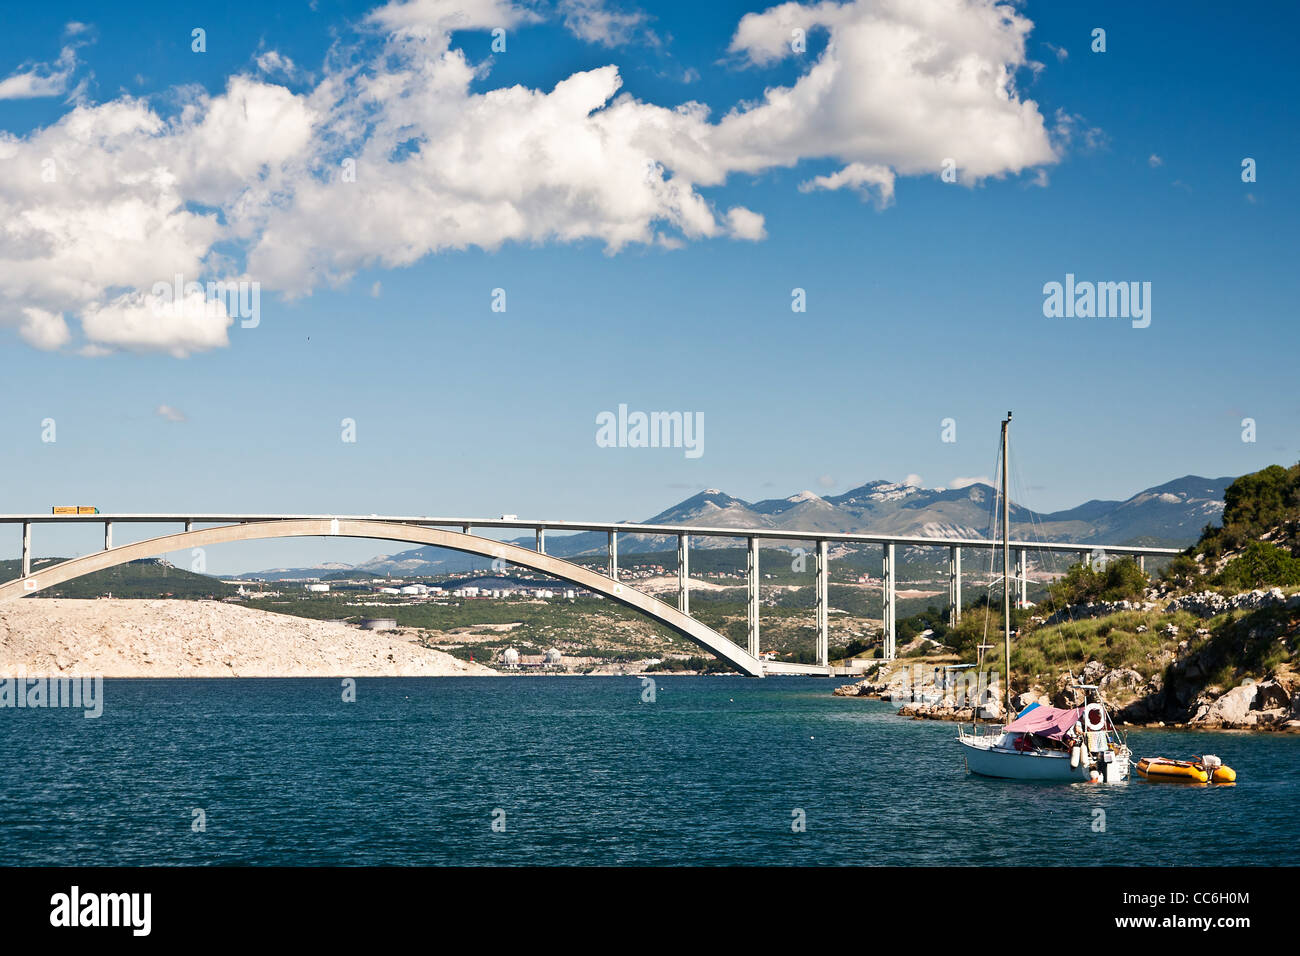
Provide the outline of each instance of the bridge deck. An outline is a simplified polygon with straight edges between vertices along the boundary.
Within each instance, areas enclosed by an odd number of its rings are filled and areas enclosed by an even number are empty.
[[[556,520],[417,516],[203,513],[139,513],[67,515],[41,514],[0,514],[0,524],[96,523],[225,524],[277,521],[322,520],[364,521],[432,527],[517,530],[624,533],[670,536],[686,535],[776,541],[817,541],[935,547],[990,548],[1000,547],[1001,541],[984,538],[950,538],[756,528],[733,528],[704,526]],[[1050,542],[1013,539],[1010,544],[1016,548],[1038,551],[1078,552],[1099,549],[1111,554],[1146,555],[1178,555],[1182,549],[1080,542]]]

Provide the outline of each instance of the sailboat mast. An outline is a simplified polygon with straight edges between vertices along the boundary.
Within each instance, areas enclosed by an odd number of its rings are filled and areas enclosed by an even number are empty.
[[[1010,652],[1011,614],[1009,564],[1009,508],[1008,485],[1008,432],[1013,413],[1008,410],[1007,419],[1001,423],[1002,495],[1002,523],[1003,537],[1002,544],[1003,568],[1004,651],[1005,703],[1009,720],[1011,707]]]

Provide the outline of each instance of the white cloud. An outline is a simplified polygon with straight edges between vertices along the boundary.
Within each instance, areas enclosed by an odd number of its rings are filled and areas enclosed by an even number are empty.
[[[903,481],[904,485],[918,488],[922,487],[922,477],[918,474],[912,473],[907,475]]]
[[[405,38],[433,38],[457,30],[505,28],[537,19],[535,14],[506,0],[401,0],[393,0],[368,14],[364,21],[379,30]]]
[[[155,414],[170,422],[179,423],[187,422],[187,416],[180,410],[165,404],[161,404],[155,410]]]
[[[834,42],[794,86],[770,88],[760,103],[738,107],[714,122],[705,106],[691,102],[671,110],[619,93],[623,81],[614,65],[571,75],[547,92],[519,86],[470,92],[478,71],[444,33],[414,32],[404,6],[371,14],[370,21],[407,30],[386,44],[383,70],[326,80],[334,100],[325,127],[369,131],[355,153],[357,183],[342,183],[331,168],[297,179],[291,195],[269,212],[266,228],[249,256],[249,272],[292,294],[305,294],[322,282],[338,282],[364,266],[403,266],[440,250],[478,246],[492,250],[504,242],[598,239],[614,252],[633,242],[678,246],[684,240],[723,236],[756,240],[766,234],[759,214],[742,208],[719,215],[700,191],[733,175],[825,157],[848,161],[840,173],[814,180],[809,188],[850,186],[889,202],[897,173],[932,173],[946,156],[957,155],[967,183],[1057,160],[1036,104],[1016,98],[1011,75],[1025,61],[1023,37],[1029,21],[983,0],[886,1],[810,7],[791,4],[743,19],[731,47],[765,64],[764,31],[788,11],[826,23]],[[471,8],[467,22],[490,23],[502,13]],[[446,16],[441,4],[433,4],[424,22]],[[312,154],[328,153],[331,140],[324,138]]]
[[[1147,160],[1150,167],[1155,168],[1162,166],[1164,161],[1159,155],[1152,153]]]
[[[981,0],[860,0],[851,3],[785,4],[743,17],[729,46],[732,53],[759,67],[791,55],[791,29],[826,30],[829,42],[817,60],[792,86],[769,88],[758,105],[733,111],[721,121],[716,139],[738,169],[793,164],[803,158],[830,157],[865,166],[885,166],[902,175],[934,173],[946,157],[954,157],[966,183],[1057,161],[1036,102],[1019,99],[1014,80],[1015,71],[1028,65],[1024,39],[1033,24],[1010,5]]]
[[[953,490],[959,490],[977,484],[992,484],[991,478],[982,475],[977,477],[955,477],[948,483],[948,487]]]
[[[290,80],[303,78],[304,74],[298,67],[291,58],[274,50],[266,50],[256,56],[254,61],[258,69],[263,73],[269,75],[281,75]]]
[[[70,80],[77,66],[76,50],[84,41],[69,43],[63,47],[57,60],[52,63],[27,63],[16,72],[0,81],[0,101],[7,100],[60,96],[67,92]],[[84,24],[73,22],[66,26],[65,33],[69,38],[85,33],[87,29]]]
[[[171,91],[184,104],[175,116],[161,116],[146,100],[123,96],[103,104],[79,104],[52,125],[19,137],[0,132],[0,252],[0,319],[40,348],[64,348],[72,337],[63,315],[79,322],[83,354],[126,348],[180,355],[227,345],[230,317],[204,308],[160,321],[143,298],[158,281],[247,278],[289,297],[345,281],[362,268],[405,266],[442,250],[595,239],[613,253],[632,243],[673,247],[705,238],[764,239],[765,217],[743,205],[719,210],[702,192],[733,177],[816,158],[840,163],[839,171],[809,180],[804,189],[854,189],[887,205],[898,175],[933,174],[945,157],[956,157],[966,183],[1055,163],[1057,156],[1036,103],[1018,97],[1012,77],[1024,65],[1028,21],[1012,8],[985,0],[860,0],[854,3],[786,4],[742,18],[730,46],[734,54],[758,69],[788,54],[788,23],[827,31],[830,42],[799,78],[715,119],[700,102],[667,108],[628,95],[615,64],[575,73],[546,89],[486,84],[491,57],[473,60],[452,42],[453,31],[525,25],[538,15],[504,0],[412,0],[383,5],[363,18],[366,35],[347,56],[330,57],[319,81],[301,95],[254,75],[235,75],[220,95]],[[271,50],[255,58],[263,72],[297,69]],[[568,3],[571,12],[607,10],[597,3]],[[1078,119],[1058,113],[1058,126],[1073,134]]]
[[[637,10],[622,10],[611,8],[607,0],[559,0],[558,9],[568,30],[585,41],[609,47],[621,46],[631,41],[649,19],[645,14]]]
[[[765,220],[763,216],[743,207],[737,206],[728,210],[727,215],[728,232],[733,238],[757,241],[766,237]]]
[[[1053,135],[1062,149],[1076,147],[1089,152],[1106,148],[1110,142],[1107,135],[1100,127],[1089,126],[1084,118],[1077,114],[1071,114],[1062,109],[1057,109],[1054,119]]]
[[[181,359],[194,352],[228,345],[227,329],[234,322],[221,299],[208,299],[200,292],[191,293],[174,305],[164,304],[150,295],[132,291],[106,303],[91,305],[82,315],[82,326],[88,340],[102,346],[146,352],[163,352]]]
[[[51,350],[60,348],[68,342],[71,336],[69,329],[62,315],[33,307],[28,307],[21,310],[22,318],[19,325],[19,333],[23,340],[34,347],[43,350]]]
[[[800,190],[804,192],[820,189],[833,191],[846,187],[858,192],[864,201],[874,197],[878,207],[882,208],[893,204],[895,176],[887,166],[867,166],[861,163],[853,163],[830,175],[816,177],[800,184]]]
[[[99,106],[77,106],[52,125],[20,138],[0,132],[0,158],[9,174],[0,178],[0,324],[18,324],[23,338],[46,349],[66,345],[70,337],[48,331],[38,335],[28,310],[79,316],[86,344],[110,348],[155,349],[178,355],[228,344],[224,330],[190,316],[179,321],[154,322],[128,299],[179,273],[191,282],[204,276],[238,271],[214,252],[216,243],[254,232],[257,218],[280,186],[288,162],[308,144],[312,117],[304,100],[279,87],[236,76],[222,96],[193,98],[174,120],[164,121],[143,101],[126,96]]]

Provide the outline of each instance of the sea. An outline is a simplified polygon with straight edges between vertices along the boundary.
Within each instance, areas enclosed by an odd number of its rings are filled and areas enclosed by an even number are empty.
[[[111,679],[102,684],[102,716],[87,719],[79,709],[0,709],[0,838],[4,865],[940,865],[1290,865],[1300,852],[1300,736],[1134,729],[1128,739],[1136,756],[1218,755],[1239,774],[1236,785],[1152,784],[1137,778],[1120,785],[1021,783],[980,778],[966,773],[952,724],[901,718],[889,702],[832,697],[833,680],[804,677],[563,677],[312,679]]]

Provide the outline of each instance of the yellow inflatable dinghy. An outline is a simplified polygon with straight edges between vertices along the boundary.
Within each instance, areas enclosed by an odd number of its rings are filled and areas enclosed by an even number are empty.
[[[1236,773],[1218,758],[1211,755],[1207,755],[1199,760],[1187,761],[1178,761],[1165,758],[1142,758],[1136,765],[1137,772],[1146,779],[1154,781],[1169,781],[1231,783],[1236,781]]]
[[[1136,765],[1137,773],[1150,780],[1190,781],[1204,783],[1209,780],[1209,775],[1205,769],[1187,761],[1177,761],[1164,758],[1142,758]]]

